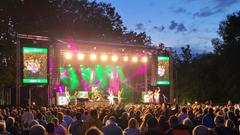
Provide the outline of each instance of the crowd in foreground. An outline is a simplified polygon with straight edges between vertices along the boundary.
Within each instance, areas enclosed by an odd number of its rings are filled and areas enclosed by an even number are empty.
[[[140,105],[128,104],[129,105],[114,106],[104,105],[92,107],[88,105],[57,107],[43,107],[37,108],[36,106],[24,107],[0,108],[0,135],[239,135],[240,113],[238,105],[233,105],[229,104],[224,106],[208,105],[202,105],[196,104],[183,106],[163,104],[159,105],[149,104],[148,105],[144,104]]]

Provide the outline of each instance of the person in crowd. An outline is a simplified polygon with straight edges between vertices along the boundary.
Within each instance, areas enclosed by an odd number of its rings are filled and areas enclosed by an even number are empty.
[[[56,116],[53,115],[51,111],[47,111],[45,117],[45,118],[48,123],[52,121],[52,119]]]
[[[224,121],[225,123],[224,117],[220,115],[219,115],[217,116],[216,116],[214,120],[216,127],[214,128],[217,134],[220,135],[234,135],[234,133],[231,129],[224,126]]]
[[[37,125],[32,126],[29,131],[29,135],[46,135],[46,132],[45,128],[41,125],[39,124],[35,124]]]
[[[82,134],[86,134],[85,133],[90,127],[95,126],[100,129],[102,128],[103,124],[102,123],[98,118],[98,113],[96,109],[92,109],[94,110],[91,110],[87,119],[83,124],[83,127]]]
[[[59,121],[58,118],[53,118],[52,123],[53,121],[54,127],[54,133],[58,135],[67,135],[67,129],[63,126],[60,124],[59,125]]]
[[[145,116],[143,121],[142,124],[141,123],[139,130],[140,128],[141,133],[145,132],[147,129],[147,123],[148,119],[153,118],[153,115],[151,113],[147,113]]]
[[[195,127],[192,132],[192,135],[208,135],[208,128],[206,126],[202,125],[199,125]]]
[[[233,122],[235,126],[235,127],[239,127],[239,121],[238,121],[240,118],[240,112],[238,107],[240,106],[238,104],[236,108],[234,111],[234,118]]]
[[[30,107],[27,107],[23,114],[22,113],[21,120],[22,120],[23,128],[24,132],[28,132],[28,131],[30,127],[29,126],[32,121],[33,119],[34,121],[34,117],[32,112],[31,111]]]
[[[0,135],[10,135],[10,134],[6,129],[6,125],[5,121],[1,120],[3,121],[0,121]]]
[[[190,133],[188,129],[182,124],[179,124],[179,121],[177,117],[173,115],[169,118],[169,122],[170,128],[166,133],[166,135],[190,135]]]
[[[67,109],[65,112],[65,114],[63,120],[66,124],[67,128],[69,127],[73,120],[72,116],[71,118],[71,113],[70,109]]]
[[[81,120],[84,121],[88,118],[87,117],[85,113],[85,110],[82,108],[80,108],[79,111],[81,115]]]
[[[138,123],[142,123],[141,115],[142,115],[141,111],[137,111],[135,114],[134,118],[136,119]]]
[[[183,107],[180,114],[178,116],[178,120],[181,125],[183,121],[183,120],[187,118],[188,118],[187,109],[186,107]]]
[[[116,122],[116,118],[113,116],[111,116],[107,122],[105,123],[107,123],[106,126],[103,127],[102,130],[105,135],[114,135],[112,134],[117,135],[123,135],[122,129],[118,126]]]
[[[129,117],[127,112],[123,112],[120,118],[119,117],[119,122],[118,122],[120,127],[123,129],[127,128],[128,124],[128,121]]]
[[[236,129],[234,124],[232,120],[230,119],[228,119],[227,121],[226,119],[225,126],[226,127],[232,130],[234,134],[235,135],[239,135],[239,130]]]
[[[153,118],[149,118],[147,122],[147,130],[146,131],[141,134],[143,135],[164,135],[158,128],[158,123],[156,118],[152,117]]]
[[[16,128],[15,123],[15,119],[14,118],[10,116],[10,117],[7,118],[6,123],[6,130],[12,135],[18,135],[19,134],[19,130]]]
[[[158,126],[161,132],[165,133],[169,128],[169,126],[167,122],[166,117],[163,115],[162,114],[159,118],[158,122]]]
[[[35,125],[39,124],[40,123],[36,120],[32,120],[29,125],[30,128]]]
[[[50,122],[46,125],[46,129],[47,135],[56,135],[58,134],[54,133],[54,123]]]
[[[46,127],[47,123],[44,119],[43,121],[43,117],[42,113],[38,113],[36,117],[36,119],[38,122],[40,124],[45,127]]]
[[[124,131],[124,135],[140,135],[140,130],[138,128],[138,122],[135,118],[131,118],[128,123],[128,129],[127,127]]]
[[[209,128],[214,128],[214,117],[215,117],[213,112],[214,112],[213,108],[209,107],[211,108],[208,108],[208,113],[203,117],[202,121],[202,125],[203,125]]]
[[[75,121],[70,125],[69,132],[73,135],[81,135],[82,133],[83,123],[81,119],[81,113],[77,113],[76,116],[76,121]]]
[[[58,121],[59,119],[59,124],[63,126],[64,128],[68,129],[68,125],[67,124],[64,120],[63,117],[64,119],[64,113],[62,112],[58,112],[57,115]]]
[[[104,133],[96,127],[92,126],[94,127],[90,127],[86,132],[84,135],[104,135]]]
[[[192,123],[190,119],[188,118],[187,118],[183,120],[183,125],[188,129],[191,134],[192,132]]]

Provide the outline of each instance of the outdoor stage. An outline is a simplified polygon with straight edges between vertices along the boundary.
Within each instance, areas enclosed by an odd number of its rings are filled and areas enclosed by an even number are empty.
[[[138,50],[132,48],[115,46],[114,45],[110,46],[105,45],[105,46],[92,46],[92,48],[81,46],[68,45],[66,48],[59,48],[60,53],[59,58],[59,85],[54,89],[58,92],[68,92],[70,96],[70,100],[74,98],[74,93],[78,92],[77,97],[81,97],[83,92],[87,92],[87,98],[91,100],[96,90],[105,100],[111,91],[114,96],[118,96],[118,92],[122,89],[122,98],[126,99],[129,101],[135,101],[141,99],[141,92],[147,90],[151,80],[151,70],[153,59],[151,55],[149,55],[148,50],[143,48]]]
[[[158,48],[149,46],[123,44],[100,42],[70,40],[56,40],[50,43],[48,38],[41,38],[37,36],[35,40],[34,37],[22,36],[22,38],[30,38],[27,43],[21,42],[17,49],[21,52],[16,55],[20,55],[19,65],[20,69],[17,69],[17,73],[23,70],[17,83],[17,88],[21,85],[21,89],[25,89],[24,91],[17,89],[16,93],[16,98],[17,104],[25,103],[27,98],[28,103],[36,102],[37,104],[45,102],[49,105],[57,105],[60,99],[66,98],[72,100],[75,98],[82,98],[83,94],[88,95],[83,98],[91,100],[95,90],[106,100],[111,91],[116,98],[120,90],[122,91],[121,97],[127,102],[141,102],[144,93],[146,93],[151,86],[162,85],[169,85],[170,76],[169,72],[171,68],[169,65],[169,57],[163,56],[158,52]],[[43,91],[35,90],[36,89],[44,89]],[[159,74],[162,77],[159,79]]]

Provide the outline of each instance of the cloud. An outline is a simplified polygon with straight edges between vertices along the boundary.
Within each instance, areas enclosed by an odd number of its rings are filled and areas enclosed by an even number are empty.
[[[226,9],[231,8],[229,7],[237,3],[240,3],[240,1],[238,0],[212,0],[213,3],[212,4],[211,8],[207,7],[205,7],[201,9],[197,12],[193,13],[193,16],[196,17],[208,17],[213,15],[216,14],[224,12]]]
[[[190,28],[190,32],[197,32],[199,30],[196,28]]]
[[[215,12],[209,11],[205,11],[201,12],[197,12],[193,14],[193,16],[198,17],[207,17],[212,15],[216,13]]]
[[[187,31],[187,29],[183,23],[178,23],[174,21],[169,22],[172,24],[169,25],[169,29],[172,30],[176,30],[176,32],[183,32]]]
[[[178,9],[173,10],[173,12],[178,14],[185,13],[186,13],[186,9],[182,8],[178,8]]]
[[[174,30],[177,26],[178,25],[175,21],[171,21],[171,23],[169,27],[170,30]]]
[[[181,24],[178,24],[177,28],[177,32],[183,32],[187,31],[186,26],[185,28],[184,24],[180,23]]]
[[[145,31],[144,24],[143,23],[139,23],[137,24],[136,25],[136,30],[143,31]]]
[[[159,31],[157,32],[161,32],[166,28],[164,26],[154,26],[153,29]]]
[[[214,0],[214,1],[216,4],[217,5],[213,8],[217,11],[221,11],[226,9],[227,8],[228,8],[233,5],[240,2],[239,0]]]

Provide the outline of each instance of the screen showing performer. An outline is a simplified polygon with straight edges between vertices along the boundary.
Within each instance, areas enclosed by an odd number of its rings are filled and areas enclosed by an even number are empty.
[[[23,83],[48,83],[48,79],[47,75],[48,71],[47,63],[48,55],[48,49],[46,48],[39,48],[23,47]]]
[[[158,75],[157,80],[157,84],[162,85],[168,85],[170,84],[169,77],[169,62],[170,58],[167,56],[158,56],[158,65],[157,69],[158,67],[157,73]]]

